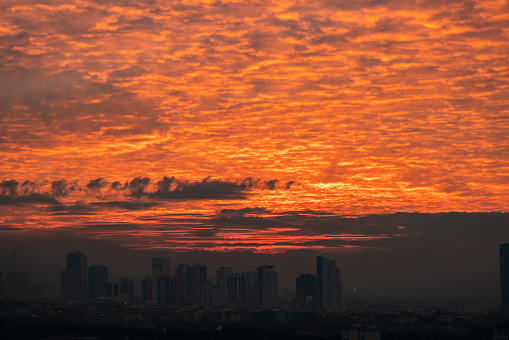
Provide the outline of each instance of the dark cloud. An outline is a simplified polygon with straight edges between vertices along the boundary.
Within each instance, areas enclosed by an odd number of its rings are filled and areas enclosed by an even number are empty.
[[[109,76],[113,78],[127,78],[136,77],[144,74],[148,72],[147,71],[141,67],[137,66],[130,66],[130,67],[111,72]]]
[[[146,193],[144,191],[150,182],[150,178],[146,177],[145,178],[137,177],[132,180],[129,184],[130,192],[131,190],[131,195],[136,196],[140,196]]]
[[[33,193],[26,195],[20,195],[12,197],[13,196],[0,195],[0,205],[8,205],[31,204],[60,204],[60,202],[53,197],[48,194]]]
[[[15,196],[17,195],[17,191],[19,184],[16,180],[8,180],[10,181],[3,180],[0,184],[1,193],[2,195]]]
[[[266,182],[267,188],[269,190],[274,190],[276,189],[276,185],[278,181],[277,179],[274,179]]]
[[[77,187],[77,183],[67,183],[66,179],[62,179],[58,181],[53,181],[51,185],[52,195],[57,196],[65,196],[69,193],[75,191]]]
[[[248,190],[252,187],[253,183],[252,179],[247,179],[241,182],[234,182],[226,180],[218,180],[206,178],[201,181],[193,182],[176,180],[172,178],[165,177],[162,181],[158,182],[158,190],[150,196],[162,199],[179,199],[183,200],[212,199],[242,199],[246,198]]]
[[[119,231],[140,230],[147,229],[142,225],[131,223],[106,223],[102,224],[90,223],[85,223],[78,226],[78,228],[83,230],[98,231]]]
[[[99,179],[92,180],[85,186],[89,189],[96,190],[105,187],[108,183],[102,178],[97,178]]]
[[[218,213],[221,215],[235,215],[256,214],[261,214],[271,212],[265,208],[261,207],[256,207],[252,208],[250,207],[246,207],[248,208],[236,209],[223,209]]]
[[[47,208],[48,211],[53,212],[68,212],[73,213],[86,211],[90,211],[90,207],[88,205],[84,204],[76,203],[77,204],[67,205],[58,205],[52,206]]]
[[[113,207],[127,210],[134,211],[142,210],[151,208],[160,204],[161,203],[151,202],[141,202],[121,201],[110,201],[106,202],[95,202],[91,204],[96,206],[103,207]]]
[[[111,189],[116,190],[118,191],[123,190],[129,187],[129,183],[127,182],[123,185],[122,183],[118,181],[115,181],[111,183]]]
[[[36,192],[38,189],[38,184],[34,182],[28,180],[24,182],[23,183],[21,186],[21,193],[25,195]]]
[[[158,181],[157,184],[157,190],[156,194],[166,194],[170,192],[172,188],[172,184],[176,183],[175,182],[175,178],[173,176],[170,178],[166,176],[164,176],[162,181]]]

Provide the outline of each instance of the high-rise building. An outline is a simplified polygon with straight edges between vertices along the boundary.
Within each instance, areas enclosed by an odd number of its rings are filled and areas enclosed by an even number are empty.
[[[276,270],[274,265],[264,265],[257,268],[257,277],[258,303],[259,307],[264,308],[277,308],[279,303],[278,298],[278,278]]]
[[[157,285],[163,281],[157,279],[163,275],[168,278],[171,278],[171,259],[168,257],[156,257],[152,259],[152,290],[151,295],[154,302],[162,302],[162,300],[158,294],[158,292],[162,292],[162,288]]]
[[[79,252],[68,253],[66,257],[66,268],[61,273],[61,294],[64,299],[75,300],[83,300],[87,299],[87,291],[88,261],[86,254]]]
[[[158,303],[166,305],[176,305],[176,283],[174,278],[169,277],[165,275],[160,275],[157,279],[157,289]]]
[[[152,275],[153,277],[157,277],[160,275],[165,275],[169,277],[171,277],[171,259],[168,257],[154,257],[156,258],[152,258]]]
[[[500,259],[500,282],[501,304],[501,312],[506,315],[509,315],[509,242],[504,244],[500,244],[500,253],[499,251]]]
[[[253,271],[242,272],[245,278],[245,301],[241,301],[241,305],[244,306],[248,307],[252,307],[256,306],[257,292],[257,273]]]
[[[188,305],[188,298],[189,294],[188,292],[189,270],[189,266],[185,264],[180,264],[176,266],[175,271],[174,277],[176,282],[176,298],[177,306],[183,307]]]
[[[316,293],[317,279],[315,275],[311,274],[300,274],[296,279],[296,296],[299,297],[307,297],[309,296],[314,298],[312,299],[316,299]]]
[[[145,278],[144,278],[142,282],[142,303],[153,302],[152,292],[153,284],[152,278],[153,277],[149,276]]]
[[[311,274],[300,274],[296,279],[296,296],[294,302],[294,306],[303,309],[311,308],[316,307],[317,293],[316,295],[317,287],[317,279],[315,275]]]
[[[190,298],[192,306],[206,306],[206,290],[207,274],[207,270],[206,266],[196,263],[191,266],[191,282],[190,280],[191,285],[190,290],[191,288],[191,294]]]
[[[341,307],[341,271],[337,267],[336,261],[334,257],[327,257],[319,256],[316,258],[317,272],[317,297],[318,307],[321,311],[328,312],[338,311]]]
[[[93,265],[88,268],[88,291],[90,299],[96,298],[105,297],[105,284],[108,280],[108,268],[104,265]]]
[[[207,298],[206,293],[207,289],[207,272],[206,267],[199,264],[194,264],[191,266],[184,264],[180,264],[176,267],[174,276],[176,288],[176,303],[178,307],[191,306],[205,306],[207,302]]]
[[[216,276],[217,284],[221,291],[221,299],[220,304],[222,305],[226,303],[227,303],[228,298],[227,297],[227,278],[233,276],[233,272],[231,268],[232,267],[219,267],[216,271]]]
[[[119,278],[114,281],[108,282],[105,283],[105,297],[114,299],[115,301],[119,302],[132,303],[134,300],[134,282],[132,279],[124,278]]]

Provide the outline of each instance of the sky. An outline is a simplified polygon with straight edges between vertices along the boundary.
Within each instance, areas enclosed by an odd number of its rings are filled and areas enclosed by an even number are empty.
[[[499,226],[507,221],[507,214],[509,198],[509,89],[508,85],[509,7],[507,1],[381,1],[185,1],[1,0],[0,5],[0,231],[4,239],[62,235],[107,242],[130,249],[181,252],[196,251],[219,252],[244,251],[259,254],[284,254],[290,251],[311,250],[321,253],[347,253],[389,248],[393,240],[415,240],[418,235],[433,237],[433,232],[423,227],[421,217],[465,216],[439,213],[461,212],[470,213],[481,238],[488,227],[497,229],[489,247],[509,240]],[[461,236],[460,219],[442,225]],[[495,224],[484,225],[482,215]],[[367,216],[379,216],[366,224]]]

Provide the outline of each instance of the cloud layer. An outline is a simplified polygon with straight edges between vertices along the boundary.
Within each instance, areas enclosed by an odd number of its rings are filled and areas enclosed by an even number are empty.
[[[0,5],[0,132],[1,206],[36,210],[21,218],[21,211],[2,210],[4,223],[21,222],[40,227],[53,224],[40,204],[51,204],[54,213],[68,214],[58,206],[72,206],[76,217],[83,205],[88,213],[98,214],[108,208],[159,214],[168,208],[211,215],[221,210],[261,207],[279,214],[288,211],[321,211],[344,215],[382,214],[400,211],[413,212],[467,211],[472,212],[507,211],[509,199],[508,41],[509,7],[504,1],[240,1],[63,1],[7,0]],[[248,178],[262,179],[257,183],[244,180]]]

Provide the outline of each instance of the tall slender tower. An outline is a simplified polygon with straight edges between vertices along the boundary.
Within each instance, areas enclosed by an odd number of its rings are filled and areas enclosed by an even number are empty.
[[[171,278],[171,259],[168,257],[156,257],[152,259],[152,290],[151,294],[153,301],[162,302],[159,292],[161,292],[162,287],[161,289],[160,284],[165,280],[160,280],[160,277]]]
[[[504,244],[500,244],[500,282],[501,304],[501,310],[502,314],[509,315],[509,242]]]
[[[73,300],[87,300],[87,286],[88,262],[87,255],[78,251],[76,252],[68,253],[66,257],[66,268],[61,273],[61,293],[63,298]]]
[[[89,298],[93,299],[94,298],[105,297],[105,284],[108,280],[108,268],[104,265],[93,265],[88,268],[88,288]]]
[[[278,278],[276,270],[274,265],[264,265],[257,268],[258,294],[258,305],[262,308],[278,308]]]
[[[339,268],[338,270],[336,261],[334,257],[327,257],[319,256],[316,258],[317,270],[317,284],[318,306],[321,311],[328,312],[338,311],[341,307],[341,273]]]

